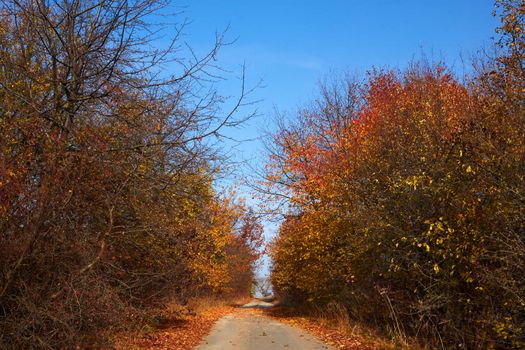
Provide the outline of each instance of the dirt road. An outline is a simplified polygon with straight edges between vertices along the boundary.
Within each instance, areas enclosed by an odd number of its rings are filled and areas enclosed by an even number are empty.
[[[224,317],[217,322],[211,332],[195,350],[225,350],[229,349],[242,350],[264,350],[283,349],[296,350],[333,349],[302,330],[279,322],[270,318],[253,313],[245,312],[239,312]],[[262,308],[271,307],[271,304],[256,300],[246,305],[243,308]]]

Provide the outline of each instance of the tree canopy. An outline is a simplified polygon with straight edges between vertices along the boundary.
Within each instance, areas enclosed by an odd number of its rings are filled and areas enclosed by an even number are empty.
[[[321,86],[320,97],[299,112],[294,119],[281,121],[279,129],[273,136],[266,176],[267,192],[290,198],[282,225],[271,249],[273,261],[272,281],[277,292],[289,301],[325,304],[335,302],[343,304],[354,318],[373,323],[399,338],[414,335],[424,338],[436,347],[455,348],[525,348],[525,342],[525,235],[525,162],[523,34],[523,1],[496,1],[496,13],[501,19],[499,49],[496,55],[484,57],[476,62],[472,74],[460,80],[446,65],[417,62],[404,70],[373,69],[363,80],[343,77]]]

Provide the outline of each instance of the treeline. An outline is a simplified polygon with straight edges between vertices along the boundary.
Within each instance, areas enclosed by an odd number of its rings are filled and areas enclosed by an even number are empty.
[[[525,347],[525,50],[524,1],[496,2],[496,12],[501,18],[497,53],[491,59],[487,54],[476,61],[469,76],[461,80],[442,64],[417,63],[402,71],[372,70],[364,81],[348,78],[337,78],[322,86],[320,97],[290,121],[283,120],[274,136],[267,171],[268,192],[279,198],[288,198],[288,212],[271,249],[273,263],[272,280],[275,291],[285,300],[323,305],[338,303],[344,305],[352,318],[374,324],[399,340],[415,336],[434,348],[504,349]]]
[[[246,95],[241,91],[238,103],[229,111],[221,110],[223,100],[212,87],[221,69],[214,66],[217,52],[224,43],[221,35],[209,52],[199,57],[191,49],[186,59],[183,55],[184,43],[181,38],[184,23],[178,26],[159,24],[178,21],[179,17],[164,17],[162,8],[170,2],[153,0],[33,0],[11,1],[0,1],[0,348],[31,349],[109,347],[108,339],[112,331],[140,317],[142,312],[168,298],[175,298],[181,302],[192,296],[207,294],[226,296],[249,293],[252,286],[252,270],[261,242],[261,227],[253,213],[227,193],[217,193],[213,186],[224,162],[214,144],[222,128],[235,126],[240,120],[233,117]]]

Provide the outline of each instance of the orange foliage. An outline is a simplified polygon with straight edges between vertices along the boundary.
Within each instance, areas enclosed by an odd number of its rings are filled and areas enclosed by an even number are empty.
[[[276,152],[270,160],[268,187],[291,196],[290,209],[271,250],[274,265],[272,276],[275,289],[285,298],[322,304],[334,301],[345,304],[353,317],[376,322],[400,340],[414,333],[432,344],[453,348],[458,346],[502,348],[523,346],[525,298],[522,275],[525,271],[523,238],[524,216],[522,199],[525,177],[525,152],[522,102],[509,106],[507,97],[500,101],[491,90],[485,90],[485,74],[475,78],[471,85],[460,84],[442,64],[430,69],[420,63],[401,73],[390,71],[371,71],[365,84],[343,83],[347,90],[340,91],[339,95],[355,96],[354,103],[336,108],[346,113],[335,118],[328,112],[334,109],[330,96],[323,96],[311,110],[302,111],[296,121],[280,130],[275,136]]]

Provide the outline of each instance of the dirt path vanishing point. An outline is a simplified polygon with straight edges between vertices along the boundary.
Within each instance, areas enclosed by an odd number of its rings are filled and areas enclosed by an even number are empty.
[[[326,345],[306,332],[299,329],[258,314],[246,312],[241,312],[228,315],[219,320],[214,326],[210,334],[194,349],[199,350],[226,350],[230,349],[241,350],[271,350],[275,349],[286,350],[324,350],[328,349],[333,350],[333,347]],[[263,308],[272,307],[273,305],[263,301],[256,300],[243,306],[243,308]]]

